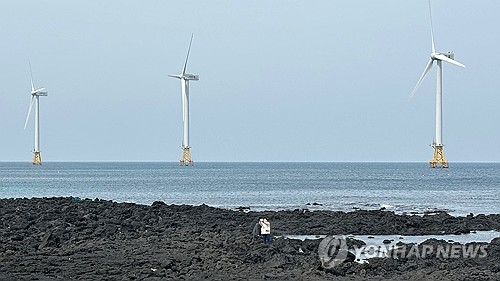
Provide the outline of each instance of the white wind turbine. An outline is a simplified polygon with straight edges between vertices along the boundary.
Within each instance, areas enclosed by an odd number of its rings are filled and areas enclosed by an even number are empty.
[[[180,79],[181,83],[182,108],[183,120],[183,140],[182,144],[183,154],[182,158],[180,160],[180,164],[185,166],[192,165],[193,163],[190,152],[189,137],[189,81],[191,80],[198,81],[200,77],[196,74],[186,74],[186,71],[189,55],[193,37],[192,33],[184,66],[181,74],[177,75],[167,75],[170,77]]]
[[[49,94],[45,88],[35,89],[32,76],[31,63],[30,65],[31,93],[31,99],[28,112],[25,123],[24,128],[25,130],[32,110],[33,104],[35,104],[34,123],[34,141],[35,139],[34,145],[34,149],[33,154],[34,152],[33,163],[35,165],[41,165],[42,162],[39,147],[40,149],[40,136],[39,113],[40,106],[39,97],[42,96],[46,96]]]
[[[448,163],[445,158],[443,149],[442,136],[442,62],[444,61],[461,67],[465,67],[464,65],[454,59],[454,53],[452,52],[443,53],[437,52],[435,47],[433,30],[431,8],[430,0],[429,1],[429,8],[431,27],[431,36],[432,50],[429,61],[415,87],[410,97],[410,98],[414,96],[418,88],[435,61],[438,67],[437,72],[436,113],[435,120],[435,138],[431,146],[435,149],[433,159],[429,161],[430,167],[435,168],[440,164],[442,168],[448,168]]]

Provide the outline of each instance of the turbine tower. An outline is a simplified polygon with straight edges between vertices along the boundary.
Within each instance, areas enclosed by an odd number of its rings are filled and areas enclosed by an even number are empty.
[[[414,96],[418,88],[435,61],[438,67],[437,72],[437,84],[435,118],[435,137],[433,142],[431,145],[434,149],[434,154],[433,159],[429,161],[430,167],[435,168],[439,167],[444,168],[448,168],[448,163],[445,158],[442,140],[442,62],[444,61],[461,67],[465,67],[464,65],[454,59],[454,52],[441,53],[437,51],[435,47],[433,29],[431,8],[431,4],[429,0],[429,9],[431,28],[431,44],[432,50],[429,61],[426,66],[413,91],[410,98]]]
[[[32,72],[30,63],[30,68],[31,90],[31,99],[28,112],[25,123],[24,128],[25,130],[32,110],[33,104],[35,104],[34,123],[34,138],[33,165],[41,165],[42,163],[40,152],[39,147],[40,149],[40,134],[39,115],[40,105],[39,96],[46,96],[49,94],[45,88],[35,89],[33,82]]]
[[[184,66],[181,74],[177,75],[167,75],[170,77],[180,79],[181,83],[182,112],[183,116],[183,139],[182,146],[183,154],[180,160],[180,165],[189,166],[194,164],[191,157],[189,141],[189,81],[191,80],[198,81],[200,77],[196,74],[186,74],[186,71],[189,55],[193,37],[192,33]]]

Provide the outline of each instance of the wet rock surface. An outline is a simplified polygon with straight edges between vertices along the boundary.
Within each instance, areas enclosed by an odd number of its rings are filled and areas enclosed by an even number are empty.
[[[274,236],[272,246],[264,245],[260,239],[251,236],[252,229],[259,218],[267,217],[271,223],[273,236],[307,234],[398,234],[405,235],[466,233],[477,230],[500,230],[500,215],[471,215],[464,217],[454,217],[444,213],[420,216],[397,215],[387,211],[368,211],[340,212],[299,210],[274,212],[249,212],[244,208],[238,211],[219,209],[206,206],[168,205],[162,202],[155,202],[150,206],[99,200],[83,200],[76,198],[35,198],[31,199],[0,199],[0,280],[166,280],[170,279],[201,280],[424,280],[500,280],[500,238],[495,239],[490,243],[473,243],[473,246],[483,246],[487,254],[481,257],[450,257],[428,253],[422,255],[425,247],[459,248],[460,244],[430,239],[415,247],[401,243],[405,250],[389,258],[373,258],[364,264],[355,263],[350,255],[345,262],[332,268],[324,268],[318,256],[319,239],[302,241]],[[348,247],[360,246],[360,241],[348,241]],[[412,255],[408,251],[415,251],[420,255]]]

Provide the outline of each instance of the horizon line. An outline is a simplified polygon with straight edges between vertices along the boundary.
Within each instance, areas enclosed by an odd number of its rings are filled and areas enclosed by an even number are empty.
[[[195,163],[428,163],[428,161],[374,161],[370,160],[366,161],[265,161],[267,160],[259,161],[246,161],[195,161]],[[42,163],[178,163],[178,161],[169,161],[147,160],[47,160]],[[452,161],[449,163],[500,163],[500,161]],[[27,163],[31,164],[31,161],[21,160],[0,160],[0,163]]]

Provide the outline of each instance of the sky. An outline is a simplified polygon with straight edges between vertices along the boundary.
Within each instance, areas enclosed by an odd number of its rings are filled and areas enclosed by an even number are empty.
[[[191,153],[195,162],[214,161],[405,161],[426,162],[432,158],[433,150],[429,145],[434,137],[436,66],[431,70],[414,98],[409,97],[429,58],[431,47],[429,12],[427,0],[400,1],[322,0],[307,1],[261,0],[252,1],[206,0],[178,1],[19,0],[3,2],[0,11],[0,130],[0,161],[31,161],[33,146],[33,115],[24,131],[24,124],[30,100],[29,60],[32,67],[35,86],[48,89],[48,97],[41,97],[41,152],[43,161],[177,161],[181,157],[182,125],[180,82],[166,75],[181,73],[192,32],[194,36],[187,72],[200,74],[200,81],[190,82]],[[500,162],[500,138],[499,51],[500,1],[432,0],[432,7],[435,41],[438,52],[454,51],[456,60],[468,66],[464,68],[443,64],[443,140],[446,159],[451,162]]]

